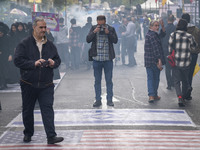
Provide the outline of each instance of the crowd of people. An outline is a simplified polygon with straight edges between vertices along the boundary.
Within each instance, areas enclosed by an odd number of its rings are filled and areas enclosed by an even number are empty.
[[[82,25],[81,26],[77,25],[77,21],[74,17],[70,21],[70,27],[64,25],[64,19],[62,18],[59,19],[59,31],[57,32],[51,31],[47,28],[46,36],[50,41],[54,42],[56,46],[62,62],[65,66],[65,71],[72,70],[78,70],[81,64],[85,64],[88,71],[91,68],[92,64],[89,60],[88,55],[88,51],[91,45],[86,42],[86,37],[90,30],[92,26],[92,17],[86,17],[87,23]],[[7,84],[11,84],[19,82],[19,69],[16,68],[13,62],[13,56],[17,45],[26,37],[32,34],[32,23],[30,22],[26,23],[18,22],[13,23],[10,27],[6,24],[0,21],[0,62],[1,60],[0,70],[2,70],[0,74],[0,90],[7,89]],[[116,54],[115,65],[122,59],[122,64],[132,67],[132,66],[136,65],[134,54],[137,50],[137,39],[142,39],[141,28],[141,22],[139,18],[128,15],[127,17],[123,16],[115,15],[114,17],[110,17],[109,20],[107,18],[107,24],[108,24],[115,28],[119,41],[114,47]],[[59,69],[54,70],[55,75],[54,79],[59,79]],[[129,58],[128,64],[125,63],[125,57],[128,53]],[[133,42],[127,42],[126,38],[135,41]],[[143,28],[147,27],[146,22]]]
[[[200,39],[200,31],[196,26],[189,25],[190,21],[190,16],[188,13],[184,13],[175,27],[174,22],[175,19],[173,15],[169,15],[167,20],[167,24],[165,26],[163,20],[159,21],[155,20],[150,22],[150,27],[145,38],[145,46],[144,48],[145,52],[144,56],[145,60],[145,65],[147,73],[147,82],[149,101],[150,103],[161,98],[158,94],[158,90],[160,78],[160,71],[164,68],[161,66],[165,65],[165,71],[167,83],[167,88],[169,91],[173,87],[175,88],[178,100],[178,106],[183,107],[186,105],[185,100],[192,100],[191,91],[192,93],[192,82],[195,66],[197,62],[198,54],[200,51],[199,47]],[[168,60],[168,55],[173,53],[171,52],[174,51],[175,61],[175,66],[171,66]],[[161,25],[161,30],[159,30],[159,25]]]
[[[197,61],[199,50],[198,46],[200,38],[199,37],[199,29],[194,26],[187,26],[190,22],[190,18],[189,14],[184,14],[178,23],[173,15],[165,16],[160,18],[160,21],[155,20],[152,16],[136,16],[132,14],[120,15],[122,14],[115,14],[111,16],[107,16],[106,24],[114,28],[119,41],[114,45],[115,57],[115,66],[120,60],[122,65],[130,67],[136,66],[137,64],[134,54],[137,50],[137,41],[140,40],[145,39],[144,52],[145,65],[147,73],[149,103],[159,99],[161,99],[157,92],[159,85],[159,78],[160,72],[163,68],[163,64],[165,69],[167,84],[167,89],[170,90],[175,86],[180,106],[184,106],[184,99],[191,100],[192,80],[194,69]],[[46,31],[46,37],[56,45],[62,63],[65,67],[65,71],[79,69],[84,63],[88,71],[92,65],[88,53],[91,48],[91,43],[87,43],[86,38],[92,27],[93,26],[92,17],[86,17],[87,23],[81,26],[77,25],[77,21],[75,17],[70,20],[70,27],[64,26],[64,18],[59,19],[59,32],[51,32],[48,28]],[[4,23],[0,21],[0,70],[2,70],[0,74],[0,90],[7,88],[7,84],[10,84],[19,82],[19,69],[16,68],[13,62],[13,56],[17,45],[26,37],[32,34],[32,23],[25,23],[17,22],[12,24],[10,28]],[[176,67],[172,68],[168,62],[167,57],[170,53],[173,46],[174,40],[173,33],[176,32],[176,48],[177,50],[175,54]],[[59,73],[59,69],[54,69],[54,79],[60,78]],[[187,51],[183,48],[184,43],[179,44],[177,43],[186,39],[187,39],[191,42],[185,44]],[[179,68],[183,67],[183,71],[188,70],[187,75],[184,71],[185,79]],[[180,82],[182,82],[182,90],[180,90]],[[185,33],[194,35],[190,37]],[[179,76],[176,76],[178,71],[176,71],[179,69]],[[128,56],[128,62],[124,57]],[[180,61],[186,61],[187,58],[187,64]],[[181,36],[185,36],[185,38],[180,38]],[[183,30],[181,27],[185,25]],[[194,37],[194,42],[191,41]]]

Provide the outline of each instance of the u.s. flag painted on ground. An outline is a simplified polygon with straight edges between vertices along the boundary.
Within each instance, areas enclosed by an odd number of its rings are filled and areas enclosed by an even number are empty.
[[[34,137],[32,142],[28,144],[20,143],[5,144],[1,139],[6,138],[6,133],[0,140],[0,150],[34,150],[38,149],[43,150],[200,150],[200,131],[194,130],[153,130],[70,130],[68,131],[58,131],[58,135],[64,136],[65,141],[57,145],[46,145],[46,141],[41,142],[41,140]],[[18,137],[22,142],[23,134],[22,137]],[[41,133],[44,134],[46,133]]]

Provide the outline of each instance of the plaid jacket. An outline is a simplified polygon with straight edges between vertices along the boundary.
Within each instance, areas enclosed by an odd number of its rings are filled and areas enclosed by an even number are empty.
[[[177,67],[186,67],[190,65],[191,61],[191,50],[196,48],[196,44],[194,39],[192,35],[184,31],[178,30],[175,32],[171,33],[169,40],[169,52],[171,55],[173,48],[174,33],[176,33],[175,56],[175,63]]]
[[[160,37],[159,37],[158,33],[155,32],[151,30],[149,30],[145,37],[144,56],[145,67],[150,67],[157,64],[158,63],[158,59],[161,59],[163,66],[165,63],[164,55],[163,51]]]

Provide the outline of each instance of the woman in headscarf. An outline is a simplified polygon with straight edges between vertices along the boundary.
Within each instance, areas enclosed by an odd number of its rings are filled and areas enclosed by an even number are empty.
[[[7,76],[6,72],[7,68],[6,69],[9,59],[10,52],[10,48],[9,45],[10,47],[9,39],[7,34],[9,30],[8,26],[2,22],[0,22],[0,90],[2,90],[6,88],[7,86]]]

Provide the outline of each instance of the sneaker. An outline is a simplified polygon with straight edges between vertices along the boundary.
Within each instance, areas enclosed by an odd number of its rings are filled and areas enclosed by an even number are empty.
[[[23,140],[25,143],[29,143],[31,140],[31,136],[29,136],[25,135],[23,139]]]
[[[114,106],[114,103],[111,101],[107,101],[107,105],[110,106]]]
[[[54,136],[56,137],[48,138],[47,143],[49,144],[53,144],[58,143],[63,141],[65,139],[62,137],[58,137]]]
[[[100,107],[102,105],[101,101],[96,101],[93,105],[93,107]]]
[[[178,99],[178,103],[179,107],[185,107],[184,101],[182,97],[179,97]]]
[[[155,101],[154,97],[155,96],[149,96],[149,103],[154,103],[154,99]]]

